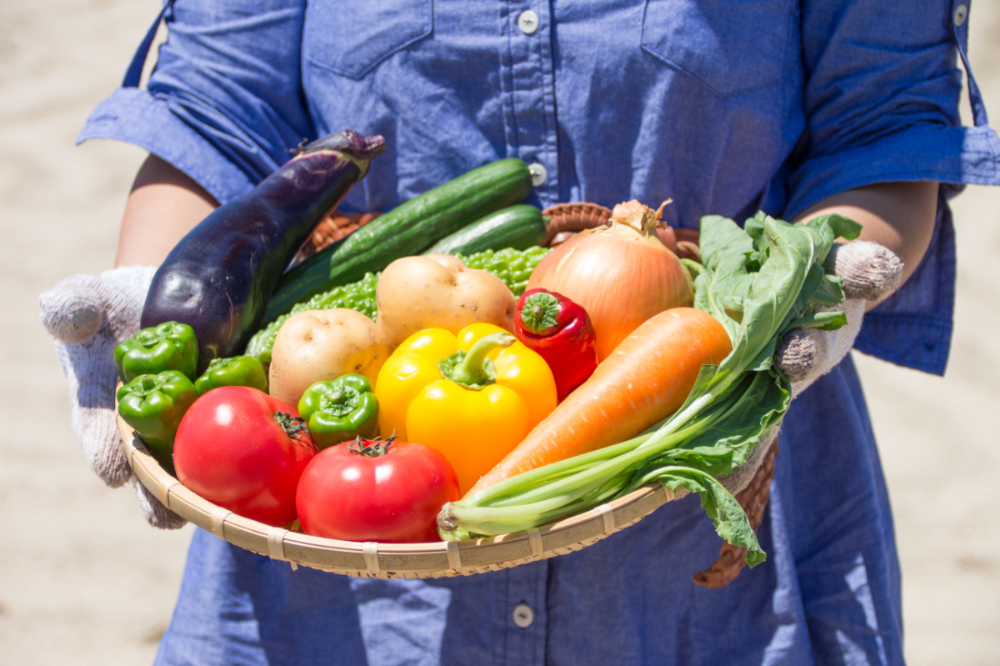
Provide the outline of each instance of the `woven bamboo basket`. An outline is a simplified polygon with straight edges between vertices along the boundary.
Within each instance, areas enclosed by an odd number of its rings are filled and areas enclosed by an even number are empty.
[[[185,487],[159,465],[132,429],[119,418],[119,428],[125,443],[128,460],[139,481],[168,508],[199,527],[230,543],[271,558],[326,571],[360,577],[397,578],[438,578],[491,572],[580,550],[637,522],[662,505],[687,494],[683,489],[675,493],[661,485],[646,487],[589,511],[535,530],[508,535],[457,542],[394,544],[371,542],[351,542],[315,537],[281,527],[273,527],[235,514],[204,499]]]
[[[227,542],[268,557],[329,572],[368,578],[435,578],[474,575],[499,570],[578,551],[638,522],[662,505],[689,494],[684,488],[675,492],[660,484],[649,485],[588,511],[533,530],[474,540],[408,544],[344,541],[315,537],[282,527],[273,527],[238,515],[208,501],[188,489],[159,465],[134,430],[119,417],[118,423],[130,465],[139,481],[170,510]],[[564,204],[542,211],[551,221],[545,245],[556,245],[572,233],[607,223],[611,210],[592,204]],[[774,444],[748,486],[737,495],[755,530],[759,525],[766,507],[777,449]],[[710,568],[695,575],[695,583],[714,588],[721,587],[734,580],[744,566],[744,550],[723,543],[719,559]],[[319,224],[311,239],[302,248],[303,257],[312,254],[345,233],[373,219],[332,215]],[[659,235],[679,256],[698,259],[697,232],[667,229]]]

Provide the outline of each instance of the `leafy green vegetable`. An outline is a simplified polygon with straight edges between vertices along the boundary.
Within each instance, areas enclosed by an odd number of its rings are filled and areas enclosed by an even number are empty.
[[[836,237],[857,237],[859,224],[841,216],[825,216],[797,226],[759,213],[741,228],[734,221],[718,216],[702,217],[700,242],[703,267],[692,268],[696,286],[695,306],[715,316],[725,327],[733,342],[733,352],[717,366],[704,365],[683,407],[648,431],[628,441],[511,477],[461,501],[444,506],[439,520],[445,540],[529,529],[583,511],[652,482],[697,492],[719,535],[731,543],[747,549],[747,561],[752,567],[766,558],[740,505],[716,478],[746,462],[758,442],[779,424],[791,401],[789,382],[772,364],[777,343],[790,328],[809,325],[830,330],[846,323],[842,314],[815,312],[818,305],[832,305],[844,299],[838,278],[825,273],[823,265]]]

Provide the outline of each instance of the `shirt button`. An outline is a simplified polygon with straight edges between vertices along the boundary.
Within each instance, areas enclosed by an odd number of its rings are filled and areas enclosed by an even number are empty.
[[[960,4],[955,7],[953,19],[955,27],[958,27],[964,24],[968,16],[968,8],[966,4]]]
[[[545,183],[547,176],[547,171],[542,164],[536,162],[528,165],[528,167],[533,187],[538,187]]]
[[[534,614],[532,608],[526,604],[522,603],[515,607],[512,613],[512,618],[515,625],[520,628],[523,629],[530,627],[534,619]]]
[[[539,26],[539,18],[536,12],[532,10],[526,10],[519,15],[517,21],[519,29],[526,35],[530,35],[536,32]]]

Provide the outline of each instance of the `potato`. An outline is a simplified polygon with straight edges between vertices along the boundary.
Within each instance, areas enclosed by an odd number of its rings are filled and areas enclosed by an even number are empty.
[[[389,353],[384,336],[378,326],[365,315],[350,309],[304,311],[291,317],[281,326],[275,340],[269,372],[269,394],[295,407],[306,389],[315,382],[331,380],[344,374],[353,373],[364,375],[374,384],[380,369]]]
[[[514,333],[513,319],[516,305],[515,296],[500,279],[486,271],[469,269],[457,258],[449,255],[427,255],[401,258],[391,263],[381,274],[377,288],[378,322],[390,349],[394,349],[413,333],[426,328],[443,328],[455,333],[465,326],[477,322],[492,323]]]

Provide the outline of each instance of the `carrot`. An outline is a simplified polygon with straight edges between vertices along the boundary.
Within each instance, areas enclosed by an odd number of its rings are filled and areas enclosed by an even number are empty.
[[[466,497],[511,476],[629,439],[678,410],[683,405],[695,382],[703,364],[718,364],[731,352],[731,341],[724,327],[713,316],[694,308],[676,307],[655,315],[626,337],[608,358],[599,365],[591,377],[574,391],[531,431],[523,441],[467,493]]]

